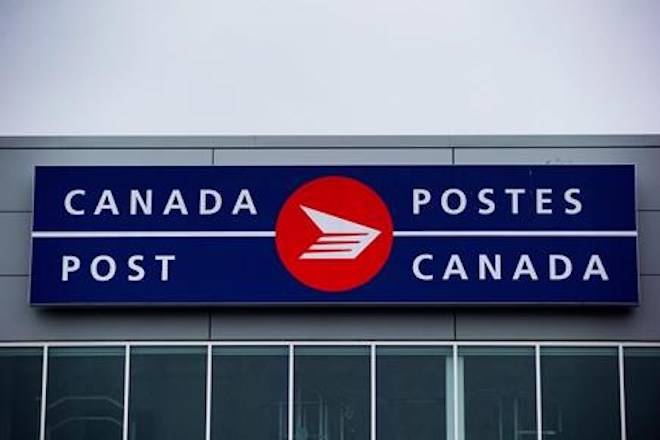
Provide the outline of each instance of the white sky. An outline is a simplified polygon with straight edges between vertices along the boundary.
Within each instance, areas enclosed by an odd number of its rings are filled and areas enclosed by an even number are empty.
[[[0,0],[0,135],[29,134],[565,134],[660,133],[660,0],[488,0],[478,1],[402,0],[191,0],[169,1],[111,0]]]

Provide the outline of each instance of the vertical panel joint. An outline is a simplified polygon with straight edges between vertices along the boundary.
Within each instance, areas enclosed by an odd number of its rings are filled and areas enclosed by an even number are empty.
[[[125,345],[124,370],[124,384],[123,409],[123,413],[122,436],[123,440],[128,440],[129,436],[129,403],[130,381],[130,344]]]
[[[626,440],[627,438],[626,404],[625,391],[625,371],[624,352],[623,345],[619,343],[618,350],[618,361],[619,383],[620,412],[620,420],[621,436],[621,440]]]
[[[212,395],[212,372],[213,368],[212,345],[209,343],[207,346],[207,354],[206,377],[206,385],[205,428],[205,440],[211,440],[211,423]]]
[[[288,410],[287,415],[287,440],[293,440],[294,436],[294,345],[289,342],[288,365],[288,399],[287,406]]]
[[[41,440],[45,440],[46,424],[46,415],[47,407],[46,403],[47,395],[48,362],[49,349],[48,345],[44,345],[43,350],[42,357],[42,364],[41,391],[40,414],[39,439]]]
[[[372,343],[370,347],[370,418],[371,440],[376,440],[376,346]]]
[[[537,440],[543,440],[542,425],[543,427],[542,416],[542,399],[541,368],[540,345],[536,343],[535,348],[535,374],[536,396],[536,422]]]

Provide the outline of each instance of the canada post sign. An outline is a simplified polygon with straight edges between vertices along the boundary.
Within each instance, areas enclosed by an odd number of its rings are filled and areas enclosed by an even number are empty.
[[[36,167],[35,174],[30,300],[33,305],[325,304],[638,304],[637,238],[635,204],[635,173],[633,165],[578,166],[296,166]]]

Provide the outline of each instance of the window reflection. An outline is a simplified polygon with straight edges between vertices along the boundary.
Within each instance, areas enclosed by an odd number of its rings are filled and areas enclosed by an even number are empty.
[[[535,350],[531,347],[459,347],[459,368],[464,386],[463,392],[464,416],[464,438],[468,440],[536,440]]]
[[[43,357],[41,348],[0,348],[0,439],[15,440],[37,440],[39,436],[39,427],[41,392],[41,370]]]
[[[206,347],[133,347],[131,351],[131,361],[129,417],[129,439],[134,440],[201,440],[205,439],[206,385]]]
[[[660,348],[630,348],[625,350],[625,375],[627,440],[658,440],[660,433]]]
[[[50,440],[120,440],[122,436],[123,414],[123,395],[124,349],[119,346],[106,348],[49,348],[46,424],[46,438]]]
[[[366,347],[297,347],[295,351],[295,391],[294,414],[294,440],[369,440],[370,433],[370,349]]]
[[[453,422],[451,410],[453,399],[452,352],[450,347],[408,347],[379,347],[376,352],[377,356],[376,380],[377,424],[377,439],[382,440],[396,440],[413,438],[417,440],[441,440],[453,437],[453,431],[447,421]]]
[[[288,347],[215,347],[213,351],[213,367],[212,438],[217,440],[230,439],[256,440],[261,439],[283,440],[287,438],[288,406]]]
[[[542,396],[543,404],[543,438],[549,440],[620,440],[620,410],[618,368],[618,353],[616,348],[583,348],[541,347]]]
[[[371,402],[371,363],[369,346],[295,346],[293,440],[370,440],[371,403],[376,407],[376,434],[378,439],[454,440],[454,430],[458,440],[536,440],[535,353],[533,347],[459,346],[454,378],[454,359],[451,347],[420,345],[385,345],[376,347],[376,402]],[[615,347],[563,347],[541,346],[542,438],[546,440],[619,440],[621,427],[619,390],[618,351]],[[123,432],[124,347],[65,347],[58,345],[48,349],[47,395],[44,435],[45,440],[121,440]],[[218,346],[213,348],[211,439],[288,439],[289,346]],[[128,437],[132,440],[205,439],[206,418],[206,384],[207,347],[134,346],[131,358]],[[0,440],[39,439],[43,350],[39,348],[6,348],[0,348]],[[624,349],[627,431],[627,440],[656,440],[660,427],[657,409],[660,405],[660,348],[638,347]],[[459,411],[454,418],[454,383]]]

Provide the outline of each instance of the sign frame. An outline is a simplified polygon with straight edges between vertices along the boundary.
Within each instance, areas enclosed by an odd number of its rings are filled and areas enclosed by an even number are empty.
[[[255,301],[185,301],[165,302],[161,301],[111,302],[94,301],[84,302],[34,302],[32,296],[33,238],[35,214],[36,168],[57,168],[69,165],[37,165],[33,167],[32,180],[32,205],[29,252],[28,262],[30,271],[27,281],[28,305],[39,308],[70,309],[125,308],[163,308],[167,309],[180,308],[192,309],[199,308],[258,308],[279,309],[292,307],[301,309],[332,308],[344,309],[349,308],[365,309],[372,308],[399,308],[414,309],[431,307],[440,310],[448,308],[470,309],[487,308],[503,309],[560,308],[637,307],[641,305],[640,291],[641,285],[639,230],[639,196],[637,164],[624,162],[610,163],[564,163],[540,164],[536,163],[478,164],[431,164],[422,166],[455,167],[469,166],[474,167],[549,167],[568,166],[577,168],[584,167],[620,165],[633,166],[633,187],[635,227],[635,256],[636,280],[635,301],[596,301],[476,301],[472,302],[450,301],[313,301],[306,302],[296,301],[259,302]],[[229,168],[294,167],[315,168],[338,167],[397,167],[416,166],[397,163],[388,164],[330,165],[325,164],[295,165],[282,164],[234,165],[185,165],[180,167],[191,168]],[[83,168],[88,166],[132,168],[157,168],[174,167],[170,165],[71,165]]]

